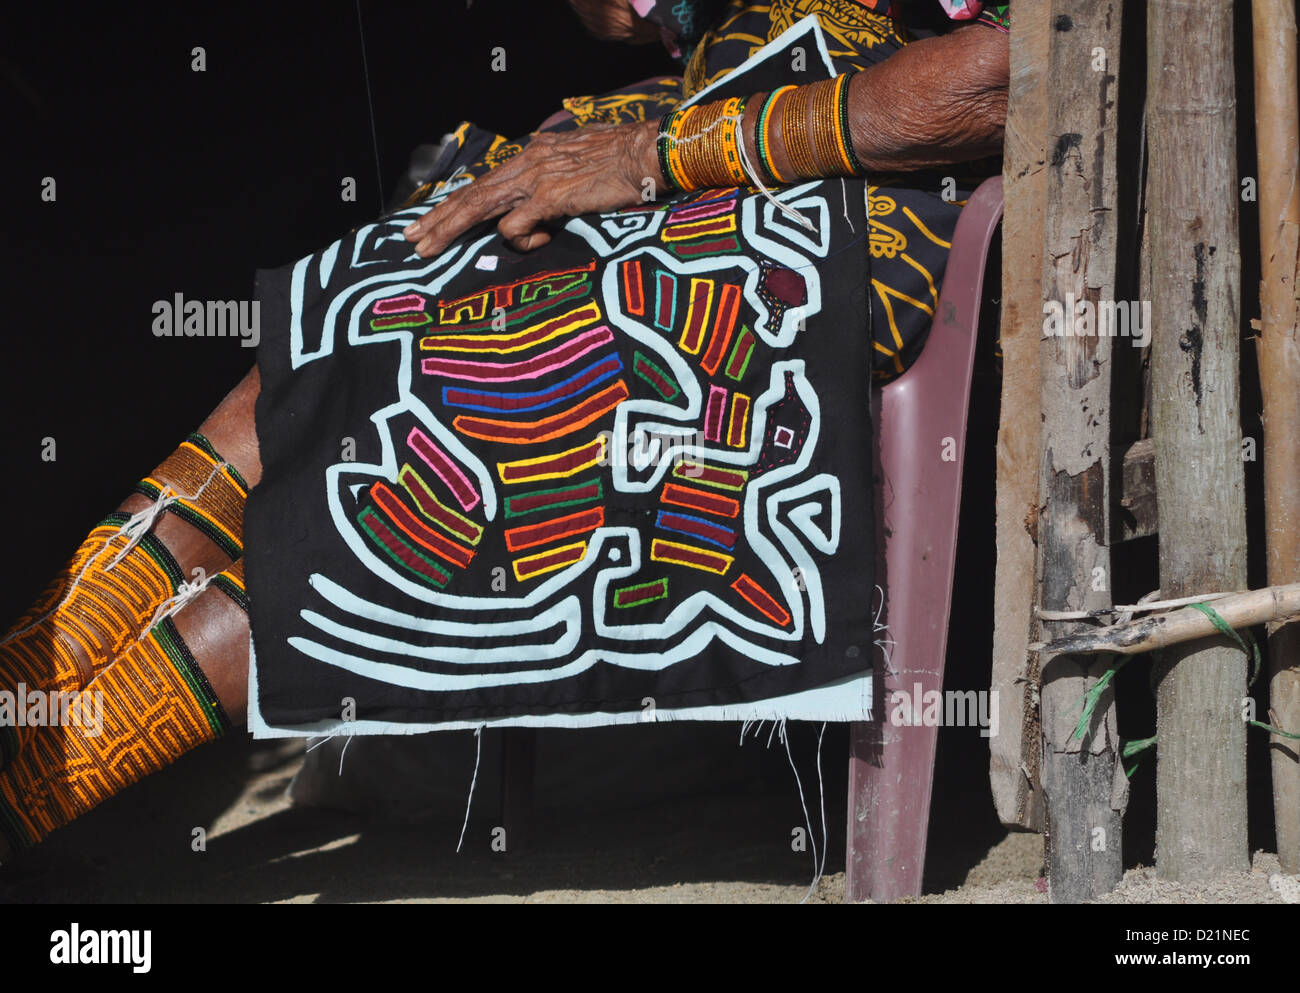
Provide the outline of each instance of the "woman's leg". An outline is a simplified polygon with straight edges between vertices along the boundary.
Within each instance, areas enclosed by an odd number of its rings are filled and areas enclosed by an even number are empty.
[[[97,676],[80,695],[74,720],[38,727],[22,753],[0,776],[0,864],[16,851],[32,847],[48,835],[149,774],[168,765],[187,752],[243,723],[248,655],[247,601],[238,561],[172,616],[162,619]],[[244,684],[236,676],[241,670],[246,675]]]
[[[25,847],[118,790],[245,718],[249,631],[240,565],[221,573],[242,551],[242,499],[262,477],[253,417],[260,379],[253,369],[200,427],[200,432],[162,464],[119,509],[119,517],[135,514],[135,532],[114,517],[89,537],[62,576],[37,606],[0,642],[0,691],[20,685],[52,693],[93,689],[86,705],[92,709],[99,694],[108,717],[98,735],[93,727],[0,728],[0,768],[13,763],[0,777],[0,862],[12,847]],[[119,755],[111,774],[90,758],[107,745]],[[176,608],[178,589],[184,609],[154,625],[159,609]],[[180,581],[193,575],[195,587],[181,588]],[[201,712],[210,715],[206,725],[192,718]],[[195,596],[199,576],[210,583]],[[184,497],[171,502],[164,486]],[[35,810],[31,821],[21,811]]]
[[[0,770],[20,752],[33,730],[15,717],[33,693],[53,695],[82,689],[151,623],[160,606],[202,579],[220,572],[242,553],[242,514],[247,488],[261,476],[252,413],[259,383],[255,370],[241,382],[203,425],[209,436],[192,436],[137,486],[136,491],[89,535],[39,601],[0,640],[0,690],[14,701],[7,712],[0,708]]]
[[[195,655],[227,714],[241,727],[245,722],[248,670],[248,623],[246,610],[232,610],[229,599],[200,598],[177,619],[184,617],[183,635],[195,647]],[[254,407],[261,386],[258,371],[255,366],[203,423],[198,430],[238,468],[250,489],[260,482],[262,470],[254,420]]]

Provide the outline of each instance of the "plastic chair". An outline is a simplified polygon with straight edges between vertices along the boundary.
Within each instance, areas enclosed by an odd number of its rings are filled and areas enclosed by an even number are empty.
[[[883,526],[883,561],[877,577],[885,592],[885,621],[891,641],[889,670],[875,681],[874,721],[851,725],[846,879],[846,899],[888,901],[921,893],[938,728],[921,726],[895,726],[889,721],[894,690],[906,691],[919,713],[916,689],[942,691],[955,562],[966,429],[988,251],[1003,209],[1001,176],[982,182],[962,211],[955,230],[939,298],[937,315],[919,358],[902,376],[875,392],[878,465],[876,509]],[[940,457],[950,437],[955,460]]]

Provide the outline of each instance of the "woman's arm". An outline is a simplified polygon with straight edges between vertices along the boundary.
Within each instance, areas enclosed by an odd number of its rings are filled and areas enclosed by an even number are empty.
[[[849,120],[853,149],[862,168],[869,171],[908,171],[979,158],[1000,150],[1005,119],[1008,78],[1008,35],[974,24],[946,35],[914,42],[890,58],[853,76],[849,92]],[[439,253],[470,227],[499,216],[498,230],[521,252],[543,246],[551,239],[541,223],[588,212],[621,209],[644,201],[646,192],[667,189],[656,147],[658,120],[615,126],[592,125],[572,132],[538,134],[519,155],[453,194],[406,229],[406,236],[423,258]],[[779,175],[790,180],[808,175],[795,167],[778,125],[770,135],[769,159]],[[758,161],[753,129],[766,93],[748,99],[740,134],[751,163]],[[723,176],[705,176],[699,185],[735,186]]]
[[[884,61],[856,75],[851,81],[849,117],[854,149],[863,167],[871,172],[916,170],[970,160],[1001,152],[1009,81],[1009,35],[978,24],[951,33],[914,42]],[[747,133],[752,143],[753,117],[747,104]]]

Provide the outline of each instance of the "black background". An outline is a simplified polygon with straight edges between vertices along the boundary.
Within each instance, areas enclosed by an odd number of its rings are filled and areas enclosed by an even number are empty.
[[[155,338],[151,331],[153,302],[180,292],[188,299],[251,300],[255,268],[291,263],[379,214],[418,143],[435,141],[465,118],[506,135],[524,134],[559,107],[559,96],[597,93],[658,73],[679,71],[661,45],[633,47],[592,39],[562,0],[426,3],[360,3],[352,3],[41,5],[8,10],[0,51],[0,125],[6,138],[0,206],[4,297],[0,378],[0,457],[8,482],[0,505],[9,522],[0,614],[16,617],[67,559],[86,532],[191,431],[252,366],[254,351],[233,338]],[[363,64],[362,28],[373,99],[378,171]],[[356,178],[356,203],[341,200],[343,177]],[[56,179],[57,201],[41,201],[42,179]],[[206,50],[206,72],[190,69],[195,45]],[[492,71],[493,47],[505,48],[506,72]],[[56,461],[41,460],[45,437],[56,440]]]

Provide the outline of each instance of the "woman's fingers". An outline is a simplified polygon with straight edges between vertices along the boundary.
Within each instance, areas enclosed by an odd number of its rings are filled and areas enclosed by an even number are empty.
[[[483,221],[507,211],[526,196],[531,185],[526,162],[522,153],[466,186],[450,194],[446,199],[407,227],[404,232],[406,239],[416,243],[416,253],[422,257],[428,257],[443,250],[461,234]]]
[[[525,201],[505,215],[498,224],[498,229],[502,236],[518,251],[526,252],[542,246],[550,241],[550,235],[538,229],[538,225],[543,221],[559,216],[559,212],[551,206],[549,193],[540,186],[532,198]]]
[[[552,237],[537,226],[543,221],[595,211],[620,209],[640,201],[645,180],[659,183],[657,159],[654,146],[657,121],[623,125],[590,125],[568,134],[538,133],[521,153],[456,192],[404,229],[405,238],[416,245],[416,254],[426,258],[439,253],[468,230],[489,219],[505,215],[498,228],[516,249],[526,252],[548,243]]]
[[[427,258],[442,251],[464,232],[484,221],[508,211],[526,194],[519,190],[512,191],[497,184],[489,184],[481,180],[454,193],[422,219],[425,223],[415,233],[419,239],[415,249],[418,256]]]

